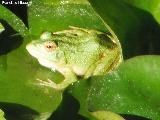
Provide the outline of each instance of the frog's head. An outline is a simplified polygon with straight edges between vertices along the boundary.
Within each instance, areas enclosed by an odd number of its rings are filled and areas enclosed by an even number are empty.
[[[40,63],[41,64],[47,67],[53,68],[54,66],[55,68],[55,64],[63,65],[66,63],[65,58],[65,53],[64,55],[65,50],[72,48],[69,46],[75,44],[76,47],[79,43],[84,42],[84,39],[82,38],[87,38],[86,35],[88,36],[88,31],[86,31],[83,29],[75,27],[71,27],[71,29],[67,30],[60,31],[56,32],[43,32],[40,37],[40,39],[36,40],[33,41],[28,44],[27,44],[26,48],[31,55],[36,58],[37,58]],[[69,54],[68,51],[67,54]]]
[[[69,30],[65,30],[57,32],[47,32],[47,31],[42,33],[40,37],[40,39],[31,41],[26,47],[27,51],[34,57],[37,58],[41,65],[45,66],[49,68],[53,68],[57,69],[57,65],[64,65],[66,64],[65,51],[71,48],[70,45],[73,44],[71,45],[75,44],[77,47],[77,44],[83,42],[82,38],[86,38],[86,35],[88,35],[88,31],[84,31],[83,29],[74,27],[70,27],[72,28]],[[68,51],[67,54],[69,54]]]
[[[58,42],[54,41],[53,36],[54,35],[50,32],[44,32],[40,37],[40,39],[31,41],[29,44],[27,44],[26,48],[29,53],[34,57],[37,58],[40,63],[41,64],[49,68],[55,68],[56,70],[57,65],[63,64],[65,63],[64,52],[60,50],[58,46]]]

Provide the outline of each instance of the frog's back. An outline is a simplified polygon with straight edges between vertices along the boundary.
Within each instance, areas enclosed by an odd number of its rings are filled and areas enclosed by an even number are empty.
[[[73,70],[77,75],[84,76],[88,76],[88,77],[93,74],[97,75],[98,74],[103,74],[107,72],[109,68],[114,66],[112,65],[121,58],[120,53],[121,52],[119,47],[117,43],[109,38],[109,36],[105,33],[93,30],[90,32],[89,30],[89,33],[77,40],[82,41],[77,44],[78,45],[72,44],[68,45],[65,52],[66,52],[67,63],[71,66]],[[72,39],[75,40],[77,39]]]

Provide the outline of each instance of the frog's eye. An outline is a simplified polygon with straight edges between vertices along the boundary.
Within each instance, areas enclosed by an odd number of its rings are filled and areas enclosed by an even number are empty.
[[[47,51],[47,52],[51,52],[55,50],[57,47],[57,46],[54,42],[50,41],[48,41],[44,43],[44,46]]]

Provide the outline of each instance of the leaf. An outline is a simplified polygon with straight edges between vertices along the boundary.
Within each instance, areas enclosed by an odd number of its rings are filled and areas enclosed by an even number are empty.
[[[160,86],[160,73],[159,75],[160,67],[160,56],[142,56],[140,57],[136,57],[128,60],[121,64],[119,68],[111,73],[105,76],[94,77],[92,78],[90,88],[87,99],[88,109],[93,111],[102,110],[107,110],[122,114],[130,114],[134,115],[141,116],[155,120],[159,120],[160,118],[160,111],[159,107],[160,95],[159,90],[160,92],[159,84]]]
[[[48,79],[46,78],[54,79],[56,78],[54,73],[43,67],[28,54],[26,49],[25,48],[27,41],[31,41],[31,36],[24,39],[24,42],[20,36],[11,36],[13,37],[8,37],[1,39],[1,44],[0,42],[1,47],[0,66],[0,87],[1,89],[0,94],[0,98],[1,102],[18,104],[29,108],[35,111],[40,115],[45,115],[46,118],[50,116],[50,115],[57,107],[61,101],[61,92],[57,91],[54,91],[54,90],[50,88],[46,88],[39,85],[37,80],[38,78],[44,80]],[[4,108],[10,108],[10,105],[8,105]],[[17,105],[15,105],[14,109],[16,109]],[[20,112],[20,109],[18,109],[17,112]],[[0,104],[1,107],[4,104]]]
[[[160,22],[160,18],[159,13],[160,7],[159,6],[160,4],[160,0],[153,0],[155,1],[145,0],[146,1],[142,0],[123,0],[126,2],[130,4],[131,5],[144,10],[150,12],[158,22],[159,24]]]
[[[4,28],[2,24],[0,22],[0,33],[4,31]]]
[[[0,108],[0,119],[2,120],[6,120],[4,117],[4,113]]]
[[[0,13],[0,21],[3,25],[5,21],[6,22],[11,26],[18,32],[23,36],[27,35],[28,34],[28,30],[24,23],[23,23],[21,19],[20,19],[14,14],[6,8],[4,6],[0,5],[0,11],[4,11]]]
[[[57,120],[66,120],[64,119],[69,120],[94,120],[92,119],[88,119],[85,117],[81,115],[80,115],[78,111],[79,111],[79,102],[71,95],[67,93],[69,92],[65,91],[63,94],[63,99],[61,103],[57,109],[48,120],[54,120],[52,119]]]
[[[88,98],[90,91],[90,87],[92,86],[91,82],[92,78],[90,79],[85,79],[75,82],[72,86],[68,87],[70,88],[66,91],[77,100],[78,100],[80,105],[79,114],[84,116],[90,120],[100,120],[104,118],[109,119],[116,119],[114,118],[120,119],[120,118],[122,119],[119,115],[108,111],[103,111],[103,109],[101,109],[94,111],[94,109],[89,109],[88,102],[89,96]],[[97,104],[96,102],[95,104]]]
[[[92,112],[92,115],[96,117],[97,119],[98,120],[125,120],[123,118],[116,114],[111,112],[105,111],[98,111],[96,112]]]
[[[39,35],[44,31],[53,31],[51,32],[67,29],[70,27],[68,26],[75,26],[85,28],[98,29],[102,31],[107,31],[103,23],[86,0],[79,0],[75,2],[74,0],[66,1],[66,2],[63,0],[57,0],[53,2],[53,0],[47,0],[49,1],[43,0],[34,0],[29,8],[29,16],[28,14],[29,27],[30,33],[34,35]]]
[[[107,0],[89,0],[89,1],[95,10],[101,17],[112,29],[115,33],[121,42],[122,47],[125,60],[126,59],[137,55],[148,54],[159,54],[160,49],[159,44],[159,39],[160,29],[159,24],[154,18],[151,13],[142,9],[135,7],[127,3],[122,0],[111,0],[113,1]],[[152,8],[157,7],[154,9],[158,10],[158,6],[155,3],[157,2],[148,2],[150,1],[146,2],[149,3],[148,6],[153,6]],[[138,0],[145,4],[146,1]],[[137,2],[137,6],[139,2]]]

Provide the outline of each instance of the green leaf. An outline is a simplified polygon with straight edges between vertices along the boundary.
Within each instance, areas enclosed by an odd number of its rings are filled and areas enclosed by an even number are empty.
[[[0,108],[0,120],[6,120],[4,117],[4,113]]]
[[[90,88],[87,99],[88,109],[93,111],[102,110],[107,110],[122,114],[129,114],[141,116],[155,120],[159,120],[160,118],[160,110],[159,106],[160,96],[160,92],[159,94],[160,89],[159,84],[160,86],[160,73],[159,75],[160,69],[160,56],[142,56],[140,57],[136,57],[126,61],[120,65],[120,67],[115,71],[105,76],[100,76],[94,77],[92,78]]]
[[[89,1],[95,10],[101,17],[113,30],[118,37],[121,42],[122,47],[125,60],[127,58],[129,58],[138,55],[153,53],[155,54],[159,53],[160,49],[159,44],[160,44],[159,39],[160,29],[159,24],[154,18],[151,13],[143,9],[138,8],[125,2],[123,1],[125,0],[111,0],[113,1],[107,0],[89,0]],[[156,10],[158,10],[157,5],[153,2],[150,1],[149,7],[150,6],[152,6],[157,8]],[[139,0],[139,1],[143,2],[145,6],[146,0],[144,2],[143,0]],[[137,4],[139,3],[138,1]]]
[[[77,100],[71,95],[67,93],[69,92],[65,91],[63,94],[63,99],[61,103],[57,109],[52,115],[49,119],[50,120],[54,120],[52,119],[57,120],[67,120],[65,119],[70,120],[92,120],[94,119],[89,119],[81,115],[80,115],[78,111],[79,111],[79,107],[80,107],[78,100]]]
[[[4,28],[2,24],[0,22],[0,33],[4,31]]]
[[[92,82],[92,78],[88,79],[85,79],[78,81],[71,86],[70,85],[69,89],[66,91],[77,100],[78,100],[80,105],[79,114],[84,116],[90,120],[103,120],[101,119],[105,118],[105,120],[109,120],[111,119],[118,120],[123,118],[119,116],[119,115],[112,112],[107,111],[103,111],[103,109],[101,109],[94,111],[94,109],[89,109],[88,102],[89,96],[88,98],[90,91],[91,86],[92,88],[91,80]],[[95,104],[97,104],[96,102]]]
[[[32,37],[31,36],[25,37],[23,41],[20,36],[13,36],[11,37],[7,37],[3,38],[2,37],[0,42],[1,48],[0,53],[1,51],[0,62],[0,89],[1,87],[0,94],[0,98],[1,102],[6,103],[14,103],[14,110],[19,107],[18,106],[18,105],[22,105],[28,108],[37,112],[35,115],[39,114],[46,118],[50,116],[50,115],[57,107],[61,101],[61,92],[57,91],[55,91],[51,88],[47,88],[39,85],[38,79],[46,80],[47,78],[52,79],[56,79],[55,73],[43,67],[34,59],[27,53],[26,47],[26,43],[30,41]],[[11,106],[7,104],[4,108],[8,110]],[[17,109],[17,113],[21,111],[21,109]],[[4,104],[0,104],[1,107]],[[61,78],[58,75],[59,79]]]
[[[156,0],[152,1],[148,0],[123,0],[126,2],[130,4],[131,5],[136,7],[147,11],[151,13],[158,22],[159,24],[160,22],[160,17],[159,13],[160,7],[160,0]]]
[[[107,31],[103,23],[99,17],[97,15],[93,9],[86,0],[79,0],[75,2],[74,0],[67,1],[61,0],[57,0],[55,1],[51,0],[45,1],[47,0],[34,0],[29,8],[29,16],[28,14],[29,27],[30,33],[34,35],[39,35],[44,31],[57,31],[67,29],[70,27],[68,26],[75,26],[85,28],[98,29],[103,31]]]
[[[98,120],[125,120],[125,119],[114,113],[107,111],[95,111],[97,112],[92,112],[92,115],[96,117],[97,119]]]
[[[4,6],[0,5],[0,11],[4,11],[0,13],[0,23],[1,21],[3,25],[4,22],[6,22],[11,26],[18,32],[23,36],[27,35],[28,34],[28,30],[24,23],[23,23],[21,19],[19,19],[16,15],[6,8]]]

